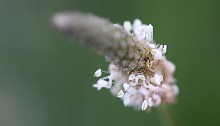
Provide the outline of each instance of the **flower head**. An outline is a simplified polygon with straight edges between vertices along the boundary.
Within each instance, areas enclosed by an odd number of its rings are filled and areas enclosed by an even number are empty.
[[[127,32],[132,35],[134,39],[137,39],[139,43],[147,46],[143,46],[145,51],[142,55],[146,57],[142,60],[141,57],[133,55],[133,53],[127,54],[134,59],[128,63],[129,70],[125,72],[119,67],[112,62],[109,67],[109,73],[111,77],[111,82],[113,82],[110,88],[111,93],[119,98],[123,101],[124,106],[131,106],[135,108],[141,109],[143,111],[149,108],[158,106],[162,103],[171,103],[175,102],[175,99],[179,91],[178,86],[174,84],[175,82],[173,78],[173,73],[176,67],[171,62],[166,59],[165,54],[167,51],[167,45],[160,45],[156,44],[153,40],[153,27],[151,24],[147,25],[142,23],[139,19],[136,19],[132,25],[129,21],[125,21],[122,28]],[[99,84],[100,79],[95,87],[99,90],[99,89],[106,86],[108,82],[101,82],[104,84]],[[97,75],[100,75],[99,72],[96,71]]]

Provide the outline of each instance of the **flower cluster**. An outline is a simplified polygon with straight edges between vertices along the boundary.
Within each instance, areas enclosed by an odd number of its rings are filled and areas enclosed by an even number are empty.
[[[144,49],[146,53],[143,61],[132,61],[141,66],[140,69],[132,68],[132,71],[124,71],[113,63],[109,64],[109,71],[107,72],[109,75],[101,78],[92,86],[99,90],[103,88],[110,89],[111,93],[119,98],[123,101],[124,106],[131,106],[138,109],[144,110],[148,110],[152,107],[158,106],[162,103],[174,103],[179,91],[178,87],[175,83],[175,79],[173,77],[173,72],[175,71],[175,67],[173,63],[172,63],[166,59],[165,54],[167,51],[167,45],[160,45],[155,43],[153,39],[153,27],[151,24],[147,25],[142,23],[139,19],[136,19],[132,25],[128,20],[124,22],[123,26],[117,25],[113,25],[119,27],[120,27],[129,34],[135,39],[139,42],[145,45]],[[94,75],[96,77],[101,77],[103,71],[99,68]]]

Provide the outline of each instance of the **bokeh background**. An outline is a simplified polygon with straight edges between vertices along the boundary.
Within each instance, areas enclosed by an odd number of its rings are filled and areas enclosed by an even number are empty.
[[[152,113],[138,112],[130,108],[124,108],[120,100],[114,97],[106,90],[102,90],[98,93],[91,85],[97,81],[93,76],[94,71],[99,68],[107,70],[108,64],[101,55],[99,56],[81,45],[71,43],[54,30],[50,24],[50,19],[53,14],[61,11],[74,10],[94,13],[100,16],[106,17],[115,23],[121,23],[125,20],[133,20],[138,17],[145,23],[151,23],[154,27],[154,37],[157,43],[168,44],[168,51],[166,55],[170,60],[176,64],[177,69],[175,73],[180,89],[180,93],[177,104],[173,106],[182,126],[207,126],[220,125],[219,115],[220,111],[220,78],[219,73],[220,55],[220,2],[217,0],[144,0],[82,0],[1,0],[0,3],[0,126],[120,126],[158,126],[162,125],[158,110],[153,108]]]

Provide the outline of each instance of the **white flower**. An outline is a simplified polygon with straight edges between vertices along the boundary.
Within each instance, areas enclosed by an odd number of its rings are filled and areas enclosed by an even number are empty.
[[[129,32],[132,30],[131,22],[129,21],[125,21],[123,25],[124,29]]]
[[[96,70],[96,72],[94,74],[95,77],[99,77],[103,74],[102,73],[101,69],[100,69]]]
[[[121,90],[120,90],[117,95],[118,98],[122,98],[124,96],[124,92]]]
[[[150,80],[153,84],[158,85],[160,85],[163,80],[163,75],[155,74],[154,77],[153,76]]]
[[[142,111],[146,110],[146,109],[148,106],[148,101],[146,100],[145,99],[142,103],[141,107]]]
[[[130,86],[126,83],[124,83],[123,86],[124,90],[127,91],[129,87]]]
[[[135,75],[133,74],[132,73],[129,77],[130,82],[131,81],[135,80]]]

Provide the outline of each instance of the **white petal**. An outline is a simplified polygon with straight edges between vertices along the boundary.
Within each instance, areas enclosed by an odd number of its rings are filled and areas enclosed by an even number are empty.
[[[94,74],[95,77],[99,77],[103,74],[102,73],[101,69],[98,69]]]
[[[129,81],[130,79],[131,81],[135,79],[135,75],[133,74],[132,73],[129,77]]]
[[[120,90],[117,95],[118,98],[122,98],[124,96],[124,92],[121,90]]]
[[[141,107],[142,111],[146,110],[146,109],[148,106],[148,101],[146,100],[145,99],[142,103]]]
[[[148,100],[148,104],[151,108],[153,105],[152,98],[150,97]]]
[[[130,86],[126,83],[124,83],[123,86],[124,90],[127,91],[129,87]]]
[[[123,26],[125,30],[130,32],[132,29],[131,22],[129,21],[125,21],[123,25]]]

